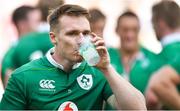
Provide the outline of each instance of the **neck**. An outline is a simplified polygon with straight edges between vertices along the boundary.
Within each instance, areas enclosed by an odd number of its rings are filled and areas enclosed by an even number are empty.
[[[29,32],[33,32],[33,30],[23,25],[24,26],[19,26],[18,29],[19,37],[21,37],[29,33]]]
[[[180,32],[180,28],[175,28],[177,29],[169,29],[165,30],[163,34],[162,33],[162,37],[164,37],[168,35],[173,33]]]
[[[128,52],[124,52],[126,51],[121,50],[122,60],[123,60],[127,61],[125,60],[130,61],[134,60],[134,59],[136,56],[138,52],[138,50],[135,51],[130,53]]]
[[[22,31],[17,32],[19,33],[18,36],[20,38],[25,35],[28,34],[29,31],[24,31],[26,30]]]
[[[75,63],[71,62],[63,57],[57,53],[56,49],[55,47],[55,51],[53,55],[52,56],[53,58],[57,63],[62,65],[64,69],[62,69],[66,72],[67,72],[71,71],[73,66]]]
[[[121,54],[122,63],[126,72],[129,73],[131,68],[131,66],[133,63],[135,59],[138,52],[138,49],[137,49],[133,51],[127,51],[123,49],[120,50]]]
[[[137,47],[130,51],[131,50],[127,50],[123,48],[120,49],[120,50],[122,57],[132,58],[135,54],[136,55],[139,50],[139,46],[137,46]]]
[[[28,33],[24,32],[23,33],[19,33],[19,38],[20,38],[24,35]]]

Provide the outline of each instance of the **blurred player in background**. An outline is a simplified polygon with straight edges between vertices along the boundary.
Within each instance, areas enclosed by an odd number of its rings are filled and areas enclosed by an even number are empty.
[[[147,103],[150,108],[161,108],[162,105],[164,110],[165,109],[178,109],[180,110],[180,75],[180,27],[180,8],[175,2],[171,1],[163,1],[153,6],[152,11],[152,22],[156,33],[157,39],[161,41],[163,48],[157,59],[161,59],[162,60],[161,64],[162,66],[153,76],[150,81],[148,89],[146,95]],[[155,65],[158,64],[157,62]]]
[[[48,0],[40,0],[37,5],[37,6],[39,10],[40,8],[42,17],[40,25],[38,27],[38,31],[34,32],[28,34],[23,36],[22,39],[20,39],[14,50],[14,51],[11,57],[13,61],[11,61],[13,65],[9,66],[9,69],[15,69],[23,65],[28,62],[39,58],[46,54],[47,51],[53,46],[51,42],[50,41],[48,32],[49,30],[49,25],[47,22],[47,17],[50,10],[57,7],[58,6],[62,5],[65,2],[62,0],[54,0],[53,2]],[[8,79],[10,74],[9,72],[5,81],[5,86],[6,84]],[[10,72],[12,72],[11,70]]]
[[[120,38],[121,47],[118,48],[120,49],[113,50],[115,49],[110,49],[109,51],[111,58],[112,63],[119,73],[125,78],[133,85],[143,93],[146,87],[151,71],[153,71],[153,67],[151,67],[151,60],[155,58],[155,54],[141,46],[138,41],[138,36],[140,29],[140,23],[139,19],[136,14],[130,11],[127,11],[122,14],[119,17],[117,21],[116,33]]]
[[[60,5],[64,4],[64,0],[52,0],[54,1],[48,0],[39,0],[38,5],[37,3],[37,7],[41,10],[42,15],[42,19],[40,25],[38,29],[39,32],[49,32],[50,28],[49,24],[47,22],[47,17],[49,13],[50,12],[52,12],[50,11]]]
[[[110,48],[109,51],[110,56],[111,58],[111,62],[116,69],[119,73],[120,74],[135,87],[144,94],[144,92],[146,88],[150,77],[152,72],[156,69],[155,68],[152,64],[154,59],[156,56],[154,53],[146,49],[141,46],[140,45],[138,41],[138,36],[140,29],[140,23],[139,19],[136,14],[131,11],[126,11],[118,17],[116,29],[116,32],[117,34],[120,38],[121,47],[119,47],[119,49]],[[109,107],[106,108],[109,109]]]
[[[12,15],[12,21],[16,27],[18,34],[18,38],[19,40],[27,34],[31,32],[37,31],[39,25],[41,20],[41,14],[39,9],[34,7],[28,6],[21,6],[14,11]],[[13,43],[13,44],[10,49],[9,48],[4,57],[2,61],[2,68],[1,75],[2,73],[2,78],[4,85],[6,84],[9,77],[13,69],[14,70],[15,68],[13,63],[14,59],[12,57],[13,54],[16,46],[19,43],[17,42],[18,43]]]
[[[39,9],[34,7],[28,6],[22,6],[18,8],[13,12],[12,16],[12,20],[17,29],[18,33],[18,37],[22,37],[22,36],[27,34],[31,32],[37,31],[37,29],[41,20],[41,13]]]
[[[39,58],[46,54],[47,51],[53,46],[51,42],[50,41],[48,31],[49,33],[49,24],[47,23],[47,19],[48,13],[51,9],[56,8],[56,7],[61,5],[65,2],[62,0],[56,0],[52,2],[53,1],[45,0],[40,0],[37,6],[41,11],[42,15],[42,19],[41,24],[38,31],[34,33],[27,34],[22,40],[20,40],[18,45],[17,46],[13,56],[15,58],[14,63],[16,67],[17,68],[23,65],[28,62]]]
[[[98,9],[97,9],[93,8],[95,9],[90,9],[89,14],[90,14],[90,18],[89,19],[90,25],[92,32],[93,32],[98,35],[98,36],[103,37],[103,33],[106,22],[106,18],[104,14]]]

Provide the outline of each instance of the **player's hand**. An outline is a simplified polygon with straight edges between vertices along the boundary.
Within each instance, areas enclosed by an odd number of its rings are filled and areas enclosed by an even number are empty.
[[[109,54],[105,45],[105,42],[103,38],[102,37],[98,37],[96,34],[92,33],[93,39],[92,37],[92,42],[95,46],[97,51],[98,51],[100,58],[100,60],[99,63],[95,66],[101,70],[106,70],[110,64],[110,59]]]
[[[162,105],[158,98],[155,94],[151,89],[148,89],[148,91],[147,89],[145,93],[146,103],[148,110],[160,110],[162,107]]]

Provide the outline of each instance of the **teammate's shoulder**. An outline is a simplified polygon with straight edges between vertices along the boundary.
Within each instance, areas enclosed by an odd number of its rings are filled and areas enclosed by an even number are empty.
[[[141,52],[143,52],[146,56],[150,57],[148,56],[153,57],[155,57],[159,54],[154,53],[154,52],[144,47],[140,47]]]
[[[8,59],[11,58],[15,50],[15,47],[10,47],[12,48],[9,48],[3,57],[3,60],[7,59],[8,57]]]
[[[118,50],[118,48],[111,47],[107,47],[108,52],[117,52]]]
[[[30,40],[38,37],[49,37],[49,36],[48,32],[32,32],[27,34],[23,36],[22,36],[19,42]]]
[[[112,47],[108,47],[107,49],[109,53],[110,57],[119,56],[120,52],[119,54],[119,49],[117,48]]]
[[[42,51],[41,47],[42,48],[44,48],[44,46],[47,47],[44,49],[43,50],[48,50],[46,48],[52,48],[51,47],[53,46],[51,42],[50,41],[48,32],[33,32],[31,33],[30,33],[26,35],[22,36],[18,43],[18,45],[17,45],[15,50],[17,50],[14,52],[19,53],[21,53],[21,51],[26,49],[26,50],[30,52],[34,49],[39,49],[39,47]],[[30,46],[31,44],[31,48]]]
[[[150,53],[155,55],[155,53],[151,50],[149,50],[149,49],[142,46],[141,45],[140,50],[146,53]]]
[[[35,70],[39,70],[47,67],[47,65],[44,65],[43,60],[44,62],[45,57],[41,57],[43,58],[40,58],[36,60],[34,60],[26,64],[25,64],[22,66],[16,69],[13,73],[14,74],[27,73]]]

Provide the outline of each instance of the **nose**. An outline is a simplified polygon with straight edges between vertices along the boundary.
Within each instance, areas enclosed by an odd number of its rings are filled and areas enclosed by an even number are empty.
[[[77,39],[78,44],[80,44],[82,41],[83,37],[84,37],[82,33],[80,33]]]

